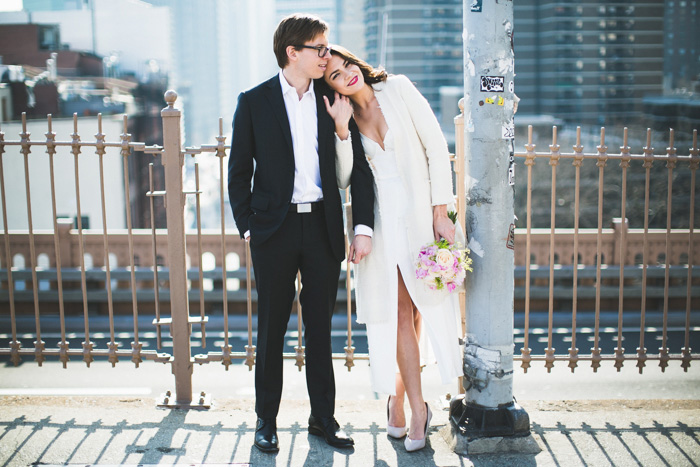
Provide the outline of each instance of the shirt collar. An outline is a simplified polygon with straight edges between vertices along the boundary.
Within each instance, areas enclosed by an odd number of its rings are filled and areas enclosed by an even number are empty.
[[[281,69],[279,73],[279,78],[281,86],[282,94],[285,95],[292,91],[296,97],[296,89],[288,83],[287,79],[284,76]],[[309,89],[304,93],[304,97],[310,93],[313,94],[314,90],[314,82],[313,78],[310,82]]]

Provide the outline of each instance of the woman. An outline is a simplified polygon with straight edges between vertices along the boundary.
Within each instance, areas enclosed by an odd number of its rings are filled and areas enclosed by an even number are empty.
[[[438,123],[427,101],[404,75],[390,76],[382,69],[375,69],[342,47],[333,45],[323,78],[337,94],[332,106],[325,97],[327,110],[336,123],[338,159],[350,160],[351,139],[360,138],[375,179],[375,221],[370,253],[362,259],[367,249],[360,246],[363,238],[356,234],[349,256],[356,265],[357,321],[366,323],[374,391],[390,394],[387,404],[387,434],[400,439],[407,433],[403,399],[407,395],[412,415],[405,446],[409,452],[424,448],[431,415],[430,409],[423,399],[421,386],[419,341],[421,321],[426,329],[445,385],[461,374],[462,363],[457,333],[458,295],[429,290],[416,276],[416,258],[421,247],[442,237],[454,244],[456,234],[463,243],[463,234],[448,217],[448,211],[453,209],[452,178],[447,145]],[[394,373],[398,362],[399,374]]]

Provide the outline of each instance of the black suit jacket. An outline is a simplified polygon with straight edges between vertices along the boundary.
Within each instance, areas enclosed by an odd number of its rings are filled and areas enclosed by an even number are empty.
[[[251,245],[261,245],[279,228],[288,212],[293,193],[295,165],[291,133],[278,74],[270,79],[251,89],[240,94],[234,116],[228,179],[229,198],[236,224],[242,237],[247,230],[251,231]],[[327,230],[333,253],[340,262],[345,256],[343,233],[341,200],[335,173],[335,150],[334,123],[326,110],[322,95],[331,95],[330,90],[322,80],[316,80],[313,85],[316,96],[318,123],[318,143],[319,163]],[[354,163],[351,184],[354,223],[373,227],[374,221],[373,213],[374,195],[372,176],[358,137],[353,140]]]

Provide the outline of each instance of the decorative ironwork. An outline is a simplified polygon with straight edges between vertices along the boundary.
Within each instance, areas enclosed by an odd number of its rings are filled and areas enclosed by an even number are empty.
[[[201,230],[199,162],[194,163],[194,192],[182,191],[172,198],[184,202],[186,195],[195,194],[197,233],[185,235],[178,254],[197,250],[191,275],[181,271],[185,280],[198,281],[199,294],[183,295],[199,303],[199,316],[191,316],[184,306],[186,334],[190,337],[192,324],[200,324],[202,347],[206,347],[207,301],[211,299],[204,290],[203,251],[214,252],[219,270],[206,274],[222,284],[214,299],[222,305],[224,333],[221,349],[192,357],[184,366],[184,378],[191,376],[191,363],[219,362],[227,368],[237,359],[253,370],[256,348],[253,344],[254,282],[248,243],[226,235],[225,162],[227,147],[221,118],[215,144],[183,149],[180,144],[180,111],[174,107],[178,95],[171,91],[165,94],[164,125],[171,125],[162,147],[131,141],[125,116],[118,142],[109,142],[103,132],[101,115],[97,117],[98,129],[94,141],[82,141],[78,131],[78,115],[73,115],[73,130],[69,141],[58,141],[49,115],[45,141],[31,141],[25,115],[19,141],[7,141],[0,130],[0,191],[3,213],[4,273],[11,325],[9,348],[0,350],[17,366],[23,356],[33,356],[40,366],[47,356],[58,357],[65,367],[72,357],[80,357],[88,367],[95,357],[107,358],[112,365],[128,357],[137,367],[144,360],[175,364],[176,356],[145,349],[140,334],[139,309],[146,306],[144,283],[151,287],[158,349],[162,346],[161,326],[168,326],[173,333],[175,318],[162,317],[160,268],[174,273],[169,260],[160,259],[158,252],[173,247],[166,234],[155,230],[153,198],[166,195],[166,191],[155,191],[152,163],[149,167],[149,195],[151,203],[151,232],[131,228],[128,160],[138,152],[163,157],[163,165],[179,162],[181,170],[186,155],[217,157],[220,182],[218,189],[221,225],[215,234]],[[677,155],[672,131],[666,155],[654,155],[649,130],[643,154],[632,154],[625,128],[619,154],[608,154],[605,129],[601,129],[596,153],[585,153],[578,127],[573,152],[561,152],[558,129],[554,126],[548,152],[537,153],[530,127],[524,153],[513,153],[527,167],[527,227],[516,234],[516,263],[524,267],[524,342],[517,357],[525,373],[538,360],[549,370],[563,360],[573,373],[581,361],[590,361],[594,372],[605,361],[612,361],[619,372],[626,361],[634,360],[641,373],[648,360],[658,361],[662,371],[676,359],[686,371],[697,357],[690,349],[691,315],[693,288],[697,236],[694,230],[695,175],[700,163],[696,131],[688,155]],[[33,148],[45,147],[48,157],[53,223],[53,233],[35,232],[32,223],[28,160]],[[3,166],[9,145],[17,148],[24,161],[28,232],[9,232],[7,216],[6,177]],[[42,338],[39,308],[48,292],[38,289],[37,252],[54,257],[55,280],[61,328],[58,348],[47,348]],[[66,147],[73,156],[77,228],[71,234],[67,225],[57,220],[54,158],[59,147]],[[94,148],[99,163],[102,230],[87,230],[82,222],[80,163],[90,155],[82,155],[84,148]],[[108,231],[104,158],[109,150],[118,150],[122,160],[127,233]],[[564,354],[557,354],[554,346],[556,282],[566,267],[572,277],[570,346]],[[672,295],[671,279],[686,276],[685,343],[679,354],[673,353],[667,342],[669,305]],[[533,229],[532,192],[535,162],[545,158],[551,168],[550,223],[547,229]],[[573,233],[565,232],[555,224],[557,209],[557,175],[563,159],[570,159],[575,171]],[[668,176],[666,229],[649,229],[649,218],[651,169],[655,161],[665,161]],[[604,354],[599,341],[601,302],[606,281],[616,283],[618,305],[616,346],[612,354]],[[618,160],[621,171],[620,220],[614,229],[603,229],[603,188],[607,162]],[[581,189],[581,167],[594,161],[598,170],[597,229],[580,229]],[[630,229],[625,221],[628,200],[627,171],[637,163],[645,170],[644,229]],[[688,231],[671,228],[671,196],[675,171],[690,169],[690,222]],[[530,344],[533,281],[548,284],[541,297],[547,296],[547,345],[542,354],[533,354]],[[22,348],[16,329],[17,281],[32,281],[31,295],[22,290],[22,301],[33,302],[36,325],[34,348]],[[635,354],[625,354],[622,335],[623,316],[632,293],[625,283],[631,278],[640,282],[633,298],[641,298],[639,341]],[[588,282],[595,266],[595,318],[593,346],[587,356],[579,353],[577,338],[580,301],[593,298]],[[99,349],[92,340],[87,303],[98,295],[90,287],[96,283],[107,298],[94,298],[97,305],[106,305],[109,317],[109,343]],[[645,339],[648,297],[661,297],[664,301],[662,340],[658,354],[647,354]],[[352,312],[352,266],[348,264],[344,276],[347,311],[347,338],[344,352],[332,355],[351,370],[357,360],[367,360],[367,354],[357,354],[353,345]],[[247,345],[237,350],[230,343],[229,304],[246,302]],[[71,348],[67,338],[65,305],[69,301],[82,303],[84,338],[81,348]],[[134,338],[130,348],[121,348],[115,330],[114,317],[127,305],[132,309]],[[294,360],[300,371],[305,364],[301,312],[297,294],[297,341],[293,351],[283,356]],[[13,249],[29,259],[30,266],[24,270],[10,268]],[[463,116],[456,116],[457,154],[463,153]],[[687,251],[687,269],[670,256],[680,247]],[[99,269],[87,270],[85,255],[105,259]],[[108,252],[116,248],[120,251],[119,263],[129,268],[113,268]],[[227,255],[234,252],[245,261],[238,269],[227,263]],[[229,278],[245,281],[244,291],[229,290]],[[461,157],[452,157],[455,172],[462,178],[464,162]],[[648,278],[662,277],[665,282],[662,295],[659,286],[648,286]],[[661,252],[666,256],[663,267],[649,265]],[[79,251],[72,259],[61,256],[64,241],[68,251]],[[643,255],[640,267],[630,264],[637,253]],[[458,199],[466,198],[463,185],[457,184]],[[465,212],[464,203],[457,211],[463,225]],[[137,263],[136,258],[148,258],[152,265]],[[65,284],[80,282],[69,291]],[[119,287],[129,280],[129,291]],[[167,150],[174,158],[165,160]],[[174,170],[176,179],[183,171]]]

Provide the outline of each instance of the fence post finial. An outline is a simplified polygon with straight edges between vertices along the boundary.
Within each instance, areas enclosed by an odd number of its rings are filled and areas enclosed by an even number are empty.
[[[174,104],[177,99],[178,96],[176,91],[172,90],[167,90],[164,95],[165,100],[168,105],[167,109],[172,109],[174,108]]]

